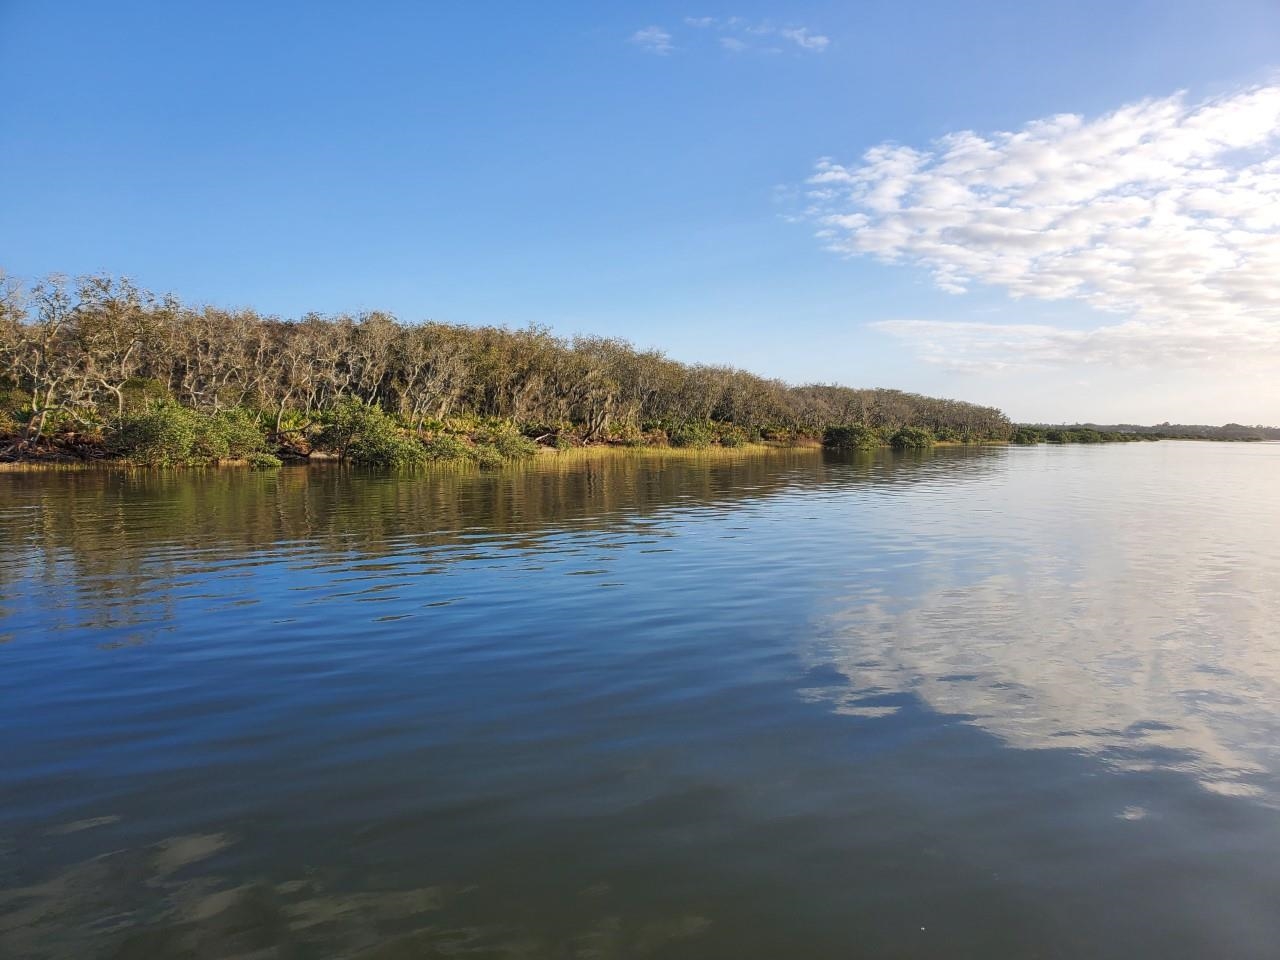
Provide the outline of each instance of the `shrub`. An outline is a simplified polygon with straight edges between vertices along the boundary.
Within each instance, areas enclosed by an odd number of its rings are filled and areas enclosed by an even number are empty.
[[[121,419],[119,427],[108,443],[108,449],[116,455],[141,464],[163,466],[190,463],[196,456],[196,446],[202,432],[201,415],[194,411],[167,400],[152,403],[140,412],[127,414]]]
[[[494,446],[490,444],[479,444],[473,450],[473,458],[479,466],[487,468],[495,468],[503,466],[507,458]]]
[[[424,450],[426,458],[433,461],[464,461],[472,459],[472,447],[457,435],[441,433],[424,442]]]
[[[266,438],[257,414],[243,408],[234,408],[219,412],[205,419],[204,430],[210,444],[222,451],[218,456],[236,459],[248,459],[251,455],[266,452]]]
[[[416,465],[427,459],[427,453],[422,443],[404,434],[394,419],[379,408],[370,406],[353,399],[343,399],[326,417],[327,422],[319,434],[318,444],[335,452],[342,458],[358,464],[391,467]]]
[[[882,440],[879,434],[871,428],[861,424],[828,427],[824,432],[823,439],[824,446],[837,449],[852,450],[867,450],[876,448],[882,445]]]
[[[710,424],[703,422],[688,421],[677,425],[667,431],[668,439],[672,446],[684,448],[702,448],[711,444],[714,435]]]
[[[766,426],[758,429],[758,438],[764,441],[780,443],[795,443],[797,438],[797,434],[789,428],[777,426]]]
[[[272,454],[264,452],[255,452],[247,455],[245,458],[250,468],[257,470],[275,469],[282,466],[282,462],[279,458]]]
[[[108,450],[115,455],[140,464],[163,466],[210,462],[225,459],[246,459],[266,452],[266,440],[256,416],[244,409],[233,409],[210,415],[185,407],[167,399],[150,402],[140,410],[126,413],[108,442]]]
[[[1047,431],[1044,436],[1048,442],[1061,443],[1099,443],[1104,442],[1104,436],[1097,431],[1089,428],[1075,429],[1068,429],[1054,428]]]
[[[536,454],[538,447],[532,440],[513,430],[509,430],[493,435],[489,443],[501,457],[508,459],[522,459],[530,457]]]
[[[890,442],[896,449],[916,449],[927,448],[933,445],[934,438],[931,432],[924,428],[906,426],[898,430],[891,438]]]
[[[717,441],[721,446],[731,448],[742,446],[748,442],[748,436],[746,431],[740,427],[730,424],[719,424],[717,430]]]
[[[1045,434],[1041,431],[1030,427],[1020,426],[1014,432],[1011,438],[1011,443],[1022,445],[1032,445],[1041,443],[1045,438]]]
[[[213,417],[195,412],[194,419],[195,438],[188,458],[189,462],[209,462],[232,458],[228,439],[221,426]]]
[[[629,423],[616,427],[610,432],[609,441],[626,447],[640,447],[646,445],[646,438],[638,426],[633,423]]]

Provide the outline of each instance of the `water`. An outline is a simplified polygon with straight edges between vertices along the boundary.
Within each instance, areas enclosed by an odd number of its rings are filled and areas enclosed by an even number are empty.
[[[837,458],[814,451],[740,456],[571,458],[508,471],[391,477],[327,468],[155,475],[0,474],[0,956],[17,958],[822,957],[1275,957],[1280,940],[1280,445],[1165,443],[1099,447],[950,450]]]

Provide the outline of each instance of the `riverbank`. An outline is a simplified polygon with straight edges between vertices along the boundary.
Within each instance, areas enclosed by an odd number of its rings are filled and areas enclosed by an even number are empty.
[[[726,446],[687,447],[604,444],[564,448],[539,446],[525,457],[508,458],[501,464],[486,464],[466,459],[428,461],[421,466],[487,468],[494,466],[511,466],[526,462],[567,461],[628,457],[685,459],[696,458],[722,458],[788,451],[815,452],[824,448],[817,440],[800,440],[793,442],[763,442]],[[197,469],[253,469],[255,464],[244,458],[161,465],[140,463],[122,458],[98,457],[83,458],[64,453],[60,455],[54,454],[0,462],[0,472],[77,471],[82,470]],[[306,456],[284,457],[276,467],[314,466],[318,467],[361,466],[326,452],[317,452]],[[960,444],[938,444],[949,446]]]
[[[1269,442],[1252,438],[1110,434],[1098,439],[1035,439],[935,440],[908,448],[886,440],[862,445],[837,445],[806,437],[783,441],[755,441],[730,445],[678,446],[667,444],[601,443],[559,447],[535,444],[513,455],[476,455],[469,453],[452,457],[436,457],[409,464],[370,464],[349,459],[331,451],[315,450],[303,455],[282,451],[282,455],[208,459],[183,462],[149,463],[105,454],[99,445],[83,449],[48,445],[10,460],[0,460],[0,473],[55,471],[180,469],[185,470],[257,470],[307,466],[324,467],[370,466],[467,469],[496,469],[534,462],[576,462],[618,457],[665,459],[727,458],[782,452],[814,452],[825,450],[842,453],[869,454],[887,450],[918,450],[981,447],[1072,446],[1170,440],[1207,443],[1242,443]]]

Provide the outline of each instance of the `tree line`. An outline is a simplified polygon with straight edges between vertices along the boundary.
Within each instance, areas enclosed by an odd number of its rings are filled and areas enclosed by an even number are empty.
[[[274,442],[314,439],[352,404],[381,412],[406,434],[423,437],[475,428],[480,421],[502,420],[532,439],[560,443],[713,441],[818,437],[831,425],[862,425],[887,437],[907,426],[926,430],[936,438],[969,441],[1008,439],[1014,427],[999,409],[889,389],[862,389],[820,384],[793,386],[728,366],[680,363],[657,350],[639,349],[624,340],[594,336],[559,337],[547,329],[406,322],[380,311],[283,319],[247,310],[185,304],[173,296],[155,296],[126,279],[90,275],[73,281],[54,276],[26,287],[12,281],[0,282],[0,418],[15,444],[32,446],[69,432],[108,438],[139,412],[165,403],[209,415],[248,410]]]
[[[1038,434],[1042,440],[1052,440],[1081,434],[1134,439],[1175,439],[1254,442],[1280,440],[1280,427],[1229,423],[1218,426],[1165,423],[1153,425],[1122,424],[1102,425],[1093,423],[1066,425],[1029,424],[1019,428],[1018,433]]]

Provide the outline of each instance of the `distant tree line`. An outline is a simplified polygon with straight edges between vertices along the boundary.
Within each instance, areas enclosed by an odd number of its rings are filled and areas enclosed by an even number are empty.
[[[640,350],[624,340],[592,336],[558,337],[546,329],[401,322],[384,312],[279,319],[249,310],[194,306],[144,291],[128,280],[94,276],[71,281],[55,276],[27,287],[0,279],[0,434],[8,435],[10,452],[71,436],[121,454],[178,443],[188,457],[313,448],[318,444],[354,456],[366,449],[390,461],[417,457],[412,441],[459,455],[480,443],[504,456],[527,450],[513,436],[555,444],[622,443],[727,444],[763,439],[819,438],[831,426],[862,426],[886,440],[908,427],[946,441],[1008,440],[1014,427],[1000,410],[889,389],[860,389],[831,385],[792,386],[727,366],[679,363],[656,350]],[[265,443],[246,441],[254,424]],[[370,430],[381,438],[363,443]]]
[[[1280,428],[1259,425],[1253,426],[1231,423],[1220,426],[1173,424],[1166,422],[1158,425],[1142,425],[1126,424],[1102,425],[1091,423],[1069,425],[1023,424],[1017,426],[1010,439],[1015,443],[1030,444],[1043,442],[1058,443],[1092,443],[1143,440],[1178,439],[1224,441],[1251,441],[1280,440]]]

